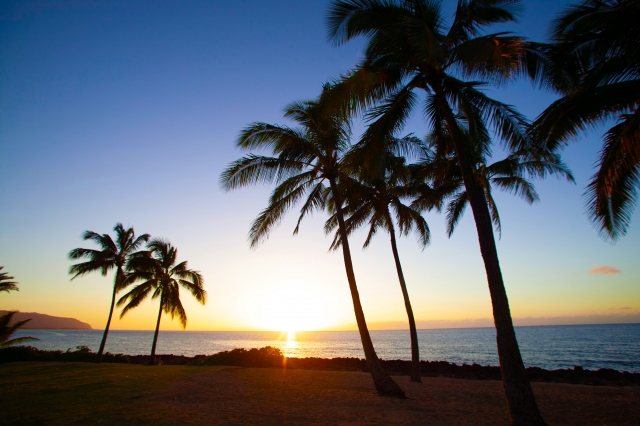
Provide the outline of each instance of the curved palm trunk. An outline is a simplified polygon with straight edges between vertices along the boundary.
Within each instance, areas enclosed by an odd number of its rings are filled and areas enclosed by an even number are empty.
[[[375,351],[368,329],[359,296],[352,264],[345,223],[337,186],[334,180],[330,180],[330,184],[336,207],[336,216],[338,221],[346,272],[351,294],[357,323],[367,365],[371,374],[376,390],[380,395],[404,398],[405,394],[404,392],[384,369]]]
[[[412,364],[411,381],[421,383],[419,350],[417,332],[415,321],[402,269],[397,248],[394,225],[390,222],[391,225],[389,229],[391,244],[398,276],[402,292],[409,323],[411,344]]]
[[[475,220],[481,253],[483,258],[489,286],[497,337],[497,346],[503,384],[509,409],[512,425],[546,425],[540,413],[528,379],[519,349],[514,329],[507,296],[502,276],[494,237],[492,224],[486,200],[475,178],[473,163],[452,111],[444,96],[440,94],[437,99],[452,137],[463,178],[464,183]]]
[[[160,306],[154,336],[151,352],[150,358],[151,356],[151,364],[154,365],[156,364],[155,354],[156,350],[156,346],[159,332],[159,329],[161,317],[163,306],[163,299],[161,296]]]
[[[118,290],[120,281],[123,273],[122,269],[119,267],[116,273],[112,298],[110,310],[107,323],[104,331],[103,336],[98,352],[96,356],[96,362],[101,363],[102,356],[105,348],[113,312],[114,311],[116,294]]]

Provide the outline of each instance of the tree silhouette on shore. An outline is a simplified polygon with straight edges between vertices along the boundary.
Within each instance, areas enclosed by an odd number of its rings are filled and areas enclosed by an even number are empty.
[[[327,19],[329,38],[338,45],[360,36],[366,37],[365,57],[355,70],[345,77],[335,92],[347,93],[351,108],[365,109],[374,107],[370,112],[371,123],[365,133],[364,139],[379,140],[381,131],[390,134],[404,124],[418,101],[417,90],[425,94],[424,115],[434,132],[449,131],[461,174],[474,217],[491,297],[497,337],[498,354],[512,425],[545,425],[526,374],[516,337],[494,238],[491,215],[484,195],[476,177],[473,154],[474,144],[482,144],[491,127],[497,138],[515,150],[528,144],[525,119],[510,106],[488,97],[479,89],[486,83],[504,83],[521,74],[528,45],[522,38],[503,33],[480,35],[483,29],[494,24],[514,21],[519,2],[512,0],[459,0],[453,20],[447,28],[439,1],[415,0],[396,1],[376,0],[346,0],[331,2]],[[465,120],[469,138],[463,136],[461,118]]]
[[[378,155],[383,159],[381,170],[375,175],[371,176],[371,167],[364,171],[356,167],[356,176],[345,186],[344,194],[346,218],[345,222],[347,234],[350,235],[362,226],[368,226],[369,232],[362,248],[367,248],[376,232],[381,229],[389,234],[392,252],[408,318],[411,344],[412,365],[411,382],[421,382],[419,349],[416,325],[397,246],[396,222],[400,235],[407,235],[411,232],[417,233],[419,245],[423,248],[430,242],[430,232],[426,221],[419,212],[403,201],[413,199],[417,193],[412,187],[411,170],[406,166],[404,157],[395,156],[390,152],[384,152]],[[337,217],[334,213],[325,223],[325,232],[330,233],[338,227]],[[343,241],[337,231],[331,246],[332,251],[338,249]],[[363,164],[362,155],[356,152],[350,155],[350,161],[355,164]],[[406,138],[395,143],[407,143]]]
[[[383,368],[374,348],[366,322],[354,274],[339,186],[346,177],[342,158],[349,146],[351,133],[349,116],[335,111],[321,99],[293,103],[285,108],[285,116],[298,124],[297,129],[257,122],[250,125],[242,131],[236,145],[245,150],[266,149],[273,153],[273,157],[250,154],[230,164],[221,176],[220,182],[227,191],[262,182],[277,184],[270,197],[268,208],[264,209],[253,223],[249,235],[250,245],[254,247],[267,238],[270,231],[296,203],[303,202],[294,235],[298,232],[300,223],[305,216],[313,211],[325,209],[328,196],[332,196],[342,244],[343,257],[357,324],[367,364],[377,392],[382,395],[404,397],[404,392]]]
[[[77,248],[70,251],[68,257],[73,260],[86,259],[88,261],[72,265],[68,273],[73,275],[71,280],[86,274],[99,271],[103,277],[110,271],[115,269],[115,275],[110,309],[107,322],[96,358],[96,362],[100,364],[106,343],[113,312],[115,305],[116,294],[126,286],[124,269],[129,259],[136,254],[139,248],[150,239],[150,235],[146,234],[136,237],[133,228],[125,229],[121,223],[117,223],[114,228],[115,242],[109,234],[99,234],[92,231],[85,231],[82,239],[92,241],[99,246],[100,250]]]
[[[187,260],[177,264],[178,250],[167,241],[162,239],[154,239],[147,245],[148,251],[141,252],[131,257],[127,264],[128,273],[125,279],[125,285],[133,284],[138,281],[143,281],[118,300],[117,306],[125,305],[120,316],[121,319],[130,310],[138,306],[150,295],[152,299],[160,298],[158,314],[150,356],[152,364],[156,363],[155,355],[161,318],[163,312],[170,315],[172,319],[177,316],[183,328],[187,326],[187,316],[180,299],[180,287],[189,291],[198,302],[204,305],[206,303],[207,293],[203,287],[205,281],[199,272],[188,268]]]

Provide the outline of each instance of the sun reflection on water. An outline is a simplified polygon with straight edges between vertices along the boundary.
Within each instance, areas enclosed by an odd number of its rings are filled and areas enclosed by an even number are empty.
[[[286,340],[284,349],[283,354],[287,357],[293,356],[295,355],[295,351],[298,347],[298,344],[296,340],[296,335],[295,331],[290,331],[286,332]]]

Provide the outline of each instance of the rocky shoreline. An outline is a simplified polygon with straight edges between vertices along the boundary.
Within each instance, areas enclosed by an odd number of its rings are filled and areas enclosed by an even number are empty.
[[[203,366],[224,365],[229,366],[344,371],[368,372],[365,359],[353,358],[292,358],[284,357],[278,348],[265,347],[258,349],[236,349],[211,355],[197,355],[192,357],[180,355],[159,354],[158,359],[165,365],[184,365]],[[539,382],[578,384],[597,386],[640,386],[640,373],[621,372],[616,370],[603,368],[596,370],[589,370],[576,365],[573,369],[548,370],[537,367],[528,367],[526,371],[531,382]],[[426,377],[440,377],[477,380],[501,380],[500,367],[475,364],[458,365],[444,361],[421,361],[421,376]],[[0,350],[0,362],[37,361],[72,362],[90,362],[95,360],[95,354],[85,347],[80,347],[75,351],[45,351],[30,347],[13,347]],[[150,364],[152,359],[147,355],[127,355],[106,353],[101,360],[105,363]],[[390,374],[400,376],[409,376],[411,372],[411,362],[403,360],[382,360],[384,367]]]

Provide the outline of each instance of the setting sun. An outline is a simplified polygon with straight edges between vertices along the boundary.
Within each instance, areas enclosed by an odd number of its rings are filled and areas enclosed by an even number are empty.
[[[312,291],[307,289],[290,286],[281,288],[268,296],[261,301],[260,322],[261,329],[283,331],[289,332],[317,330],[326,327],[325,307],[322,299]]]

